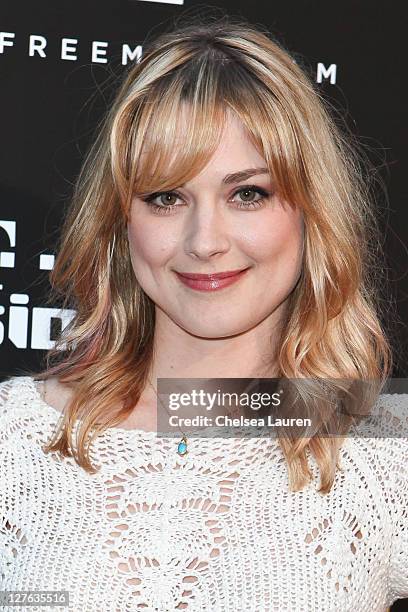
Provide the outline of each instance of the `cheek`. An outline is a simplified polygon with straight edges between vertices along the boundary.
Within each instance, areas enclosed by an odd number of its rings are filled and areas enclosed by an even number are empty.
[[[128,224],[128,236],[130,255],[134,269],[140,268],[148,266],[153,267],[160,265],[164,262],[173,248],[169,240],[168,232],[163,234],[159,231],[147,228],[145,224]]]
[[[300,213],[286,212],[281,211],[280,214],[271,215],[269,219],[262,219],[263,222],[254,227],[252,232],[248,230],[247,236],[249,248],[251,249],[254,260],[260,264],[271,265],[281,264],[289,272],[293,269],[297,270],[301,262],[302,249],[303,245],[303,225]]]

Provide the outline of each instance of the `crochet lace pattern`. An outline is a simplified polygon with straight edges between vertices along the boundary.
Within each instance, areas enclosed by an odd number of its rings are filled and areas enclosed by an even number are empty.
[[[340,467],[329,495],[318,494],[319,468],[308,450],[308,459],[314,478],[301,492],[289,491],[287,465],[277,438],[261,437],[233,438],[189,438],[189,454],[183,458],[176,453],[177,438],[158,437],[155,432],[110,428],[96,439],[90,454],[93,465],[101,466],[98,474],[90,475],[71,458],[60,458],[58,453],[45,454],[41,447],[50,439],[61,414],[42,399],[40,382],[29,376],[14,376],[0,383],[0,590],[69,591],[69,606],[21,606],[27,612],[48,610],[82,612],[160,612],[182,610],[189,612],[330,612],[382,612],[397,599],[408,597],[408,438],[397,437],[402,418],[408,419],[408,394],[383,394],[378,401],[389,411],[387,438],[349,437],[340,450]],[[13,612],[16,607],[4,606],[2,610]]]

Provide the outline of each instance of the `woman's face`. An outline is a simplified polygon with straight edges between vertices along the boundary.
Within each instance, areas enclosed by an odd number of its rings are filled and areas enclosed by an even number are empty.
[[[231,114],[216,153],[202,172],[191,181],[171,192],[162,192],[152,203],[169,209],[167,214],[160,214],[163,208],[156,211],[146,202],[135,197],[132,202],[128,233],[131,260],[136,278],[143,289],[156,305],[156,317],[161,317],[194,335],[207,338],[226,337],[244,332],[271,317],[271,324],[284,309],[284,305],[299,278],[302,262],[303,224],[301,212],[293,209],[274,195],[273,179],[266,172],[228,182],[222,181],[226,176],[251,168],[266,168],[265,160],[260,156],[247,137],[242,124]],[[176,272],[206,274],[247,269],[234,283],[215,290],[201,290],[188,286],[181,281]],[[260,201],[263,190],[268,194]]]

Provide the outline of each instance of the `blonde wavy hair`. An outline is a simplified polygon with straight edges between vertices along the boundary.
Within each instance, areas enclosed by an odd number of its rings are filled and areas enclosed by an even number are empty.
[[[280,197],[302,209],[305,223],[303,266],[300,279],[289,299],[289,306],[277,352],[279,375],[289,379],[315,379],[306,392],[324,414],[327,399],[319,386],[319,379],[329,380],[340,396],[346,380],[378,380],[380,390],[392,367],[391,347],[380,322],[377,271],[381,268],[378,220],[374,211],[370,182],[364,178],[363,156],[352,136],[343,130],[303,64],[289,52],[262,26],[255,26],[240,18],[226,17],[188,20],[146,43],[142,58],[126,71],[115,98],[103,120],[78,176],[71,205],[64,219],[54,268],[50,274],[53,299],[62,297],[62,308],[73,308],[76,313],[46,356],[46,368],[34,374],[39,381],[53,376],[76,388],[59,429],[44,449],[75,457],[78,464],[91,473],[98,471],[90,462],[89,447],[99,433],[124,421],[138,403],[151,367],[155,319],[155,305],[140,287],[132,269],[126,230],[132,196],[171,190],[195,177],[207,164],[219,144],[228,108],[234,112],[246,127],[254,145],[264,157]],[[323,428],[312,436],[278,440],[287,461],[291,491],[300,490],[312,479],[306,452],[311,451],[320,469],[320,493],[328,493],[334,481],[339,449],[344,437],[325,437]],[[76,418],[81,419],[75,452],[72,437]],[[189,108],[191,120],[183,126],[181,108]],[[182,126],[184,139],[182,148],[173,146]],[[373,402],[366,401],[367,413]],[[112,406],[121,406],[114,414]]]

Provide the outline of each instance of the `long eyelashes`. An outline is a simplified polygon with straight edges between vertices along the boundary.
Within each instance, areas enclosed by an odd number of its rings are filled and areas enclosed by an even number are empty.
[[[249,201],[243,201],[237,202],[239,209],[255,209],[260,208],[263,204],[265,199],[269,198],[273,194],[268,191],[255,185],[247,185],[238,189],[234,192],[233,197],[240,193],[250,191],[258,193],[261,197],[257,200]],[[182,199],[182,197],[175,191],[170,191],[166,192],[156,192],[142,199],[155,214],[171,214],[173,210],[179,207],[179,205],[171,204],[156,204],[152,201],[164,195],[175,196]]]

